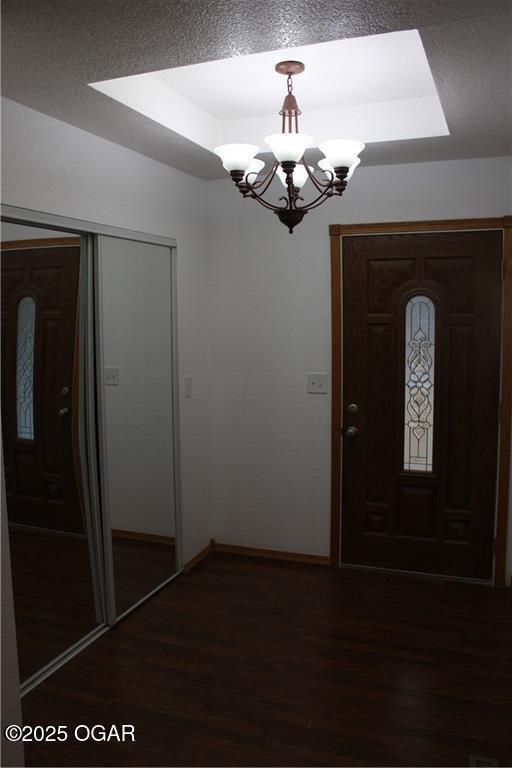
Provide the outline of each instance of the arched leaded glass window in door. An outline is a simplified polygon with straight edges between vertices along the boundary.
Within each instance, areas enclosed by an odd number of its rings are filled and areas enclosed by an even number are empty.
[[[33,298],[26,296],[19,301],[17,314],[16,359],[16,389],[17,411],[17,435],[19,439],[34,440],[34,360],[35,350],[34,345],[35,333],[36,306]]]
[[[434,415],[435,324],[435,307],[431,299],[423,295],[416,295],[409,300],[405,309],[405,397],[404,420],[404,470],[419,472],[432,472],[433,463]]]

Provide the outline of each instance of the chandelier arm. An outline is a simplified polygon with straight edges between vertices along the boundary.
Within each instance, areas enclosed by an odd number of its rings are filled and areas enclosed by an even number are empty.
[[[276,210],[280,210],[280,207],[272,205],[266,201],[256,193],[252,193],[252,199],[256,200],[260,205],[269,210],[276,211]]]
[[[260,189],[261,184],[257,185],[252,185],[246,182],[247,192],[245,196],[250,196],[255,199],[260,200],[267,190],[271,183],[274,177],[277,168],[277,164],[272,168],[273,172],[268,174],[264,181],[267,182],[262,190],[258,192],[256,190]]]
[[[334,196],[333,192],[327,191],[321,195],[309,204],[296,209],[304,212],[307,212],[316,208],[323,204],[327,200]]]
[[[305,168],[308,176],[317,190],[320,192],[330,186],[331,182],[323,183],[316,179],[316,178],[312,172],[309,169],[307,162],[304,161],[304,158],[302,158],[301,163]],[[334,181],[334,175],[332,179]]]
[[[275,170],[273,175],[272,174],[265,185],[262,189],[258,186],[254,186],[250,184],[246,184],[250,193],[256,197],[260,195],[260,197],[264,195],[268,189],[275,175]],[[258,192],[255,190],[259,190]]]
[[[333,186],[336,179],[336,177],[334,173],[328,170],[322,172],[328,174],[328,180],[324,182],[316,178],[313,173],[310,172],[306,165],[306,170],[310,179],[311,179],[319,191],[328,189]]]
[[[254,171],[254,172],[247,173],[245,177],[245,185],[249,188],[253,188],[253,186],[251,182],[249,181],[249,177],[253,175],[256,177],[257,177],[258,173],[258,171]]]
[[[297,205],[297,201],[301,201],[304,202],[304,198],[298,194],[296,195],[295,195],[292,201],[291,209],[294,210],[300,210],[300,206]]]
[[[286,201],[284,206],[275,205],[267,201],[259,194],[251,190],[251,197],[257,201],[261,205],[266,208],[275,212],[285,210],[289,207],[286,199],[282,197],[278,199]]]
[[[264,194],[266,190],[270,184],[275,175],[278,166],[278,162],[274,161],[266,176],[259,182],[252,184],[248,183],[249,188],[252,190],[260,189],[263,186],[268,182],[268,183],[261,192],[260,194]]]
[[[308,211],[322,204],[326,200],[333,195],[332,187],[330,187],[322,191],[320,195],[315,198],[309,204],[302,206],[295,206],[296,210],[304,211]]]

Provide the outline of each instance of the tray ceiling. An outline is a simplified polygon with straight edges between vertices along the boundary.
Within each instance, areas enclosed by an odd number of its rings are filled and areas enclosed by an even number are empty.
[[[222,178],[225,173],[209,149],[90,87],[91,83],[278,50],[418,29],[450,134],[402,139],[391,136],[371,143],[364,154],[364,164],[384,164],[512,154],[511,3],[507,0],[356,0],[262,0],[255,4],[240,0],[152,0],[144,4],[136,0],[31,0],[2,0],[3,96],[202,178]],[[306,119],[310,106],[297,78],[296,91]]]

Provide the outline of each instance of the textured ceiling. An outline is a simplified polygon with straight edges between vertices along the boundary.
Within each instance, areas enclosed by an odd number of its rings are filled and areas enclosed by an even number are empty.
[[[405,29],[419,29],[449,127],[451,136],[400,142],[385,142],[367,147],[364,164],[377,164],[512,154],[512,2],[506,0],[250,0],[22,0],[2,0],[2,95],[204,179],[223,176],[218,159],[198,146],[87,86],[91,82],[256,52]]]

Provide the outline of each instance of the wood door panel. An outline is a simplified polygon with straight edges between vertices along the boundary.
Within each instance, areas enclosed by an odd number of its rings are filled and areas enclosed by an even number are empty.
[[[2,307],[5,308],[7,304],[7,299],[16,287],[23,283],[24,269],[18,267],[4,268],[2,264],[1,296],[2,294]]]
[[[60,373],[61,367],[60,363],[62,352],[62,346],[60,336],[60,320],[43,318],[43,339],[41,359],[41,372],[42,380],[46,383],[41,426],[42,430],[42,438],[44,442],[44,466],[46,472],[59,472],[62,448],[61,441],[61,426],[57,414],[62,403],[61,388],[62,377]]]
[[[500,231],[351,236],[343,238],[343,350],[344,356],[343,413],[344,433],[349,425],[358,427],[358,437],[343,442],[342,561],[353,563],[487,579],[491,577],[498,420],[502,241]],[[431,472],[404,470],[405,344],[405,309],[411,296],[425,295],[435,313],[435,338],[430,339],[434,355],[433,402],[433,464]],[[360,412],[350,415],[348,404],[357,403]],[[419,393],[422,408],[429,405]],[[432,380],[426,372],[422,382]]]
[[[2,287],[4,303],[2,309],[2,424],[5,455],[9,521],[17,523],[71,532],[84,532],[79,500],[73,455],[71,430],[75,380],[73,375],[80,252],[79,247],[63,247],[57,246],[17,249],[13,246],[2,252]],[[34,438],[29,440],[18,438],[16,395],[16,349],[18,304],[23,296],[31,296],[36,304],[35,322],[33,388],[33,412]],[[59,409],[69,407],[70,416],[59,417]],[[68,395],[63,394],[63,386],[69,387]]]
[[[55,309],[59,311],[62,305],[61,303],[63,292],[61,285],[63,270],[61,266],[54,267],[34,268],[30,270],[30,282],[40,289],[43,299],[43,309],[50,310]]]
[[[446,505],[452,509],[468,510],[470,505],[471,471],[471,447],[473,438],[472,415],[474,368],[474,324],[457,324],[450,325],[450,370],[449,403],[447,409],[448,428],[447,432],[448,446],[447,456]]]
[[[368,313],[388,314],[391,299],[398,287],[408,280],[414,277],[415,269],[415,263],[413,259],[382,259],[378,260],[369,260],[368,265],[367,279],[368,301]]]
[[[425,277],[442,286],[449,298],[451,313],[470,313],[474,312],[475,274],[475,262],[474,258],[462,256],[458,258],[433,256],[425,258]]]
[[[436,535],[436,503],[435,488],[426,486],[422,487],[403,484],[398,484],[397,509],[395,535],[400,536],[435,539]]]
[[[365,529],[366,533],[379,533],[384,534],[387,532],[389,504],[376,504],[366,503],[365,506],[366,513],[365,518]]]
[[[368,324],[366,359],[371,361],[371,373],[368,377],[366,385],[365,412],[367,416],[364,430],[367,460],[366,465],[367,485],[366,502],[389,502],[390,492],[390,463],[391,455],[387,449],[386,438],[390,431],[390,410],[388,406],[391,397],[388,369],[391,352],[391,328],[389,324],[372,324]]]
[[[447,542],[465,543],[469,543],[470,531],[469,529],[470,523],[469,513],[463,513],[458,515],[448,511],[445,522],[445,526],[444,537]]]
[[[46,495],[48,500],[53,502],[58,501],[58,502],[62,501],[62,483],[53,479],[47,479],[46,484]]]
[[[36,498],[40,498],[42,494],[41,481],[41,474],[39,470],[38,454],[31,448],[24,446],[20,446],[17,451],[16,464],[16,468],[17,490],[19,494]]]

